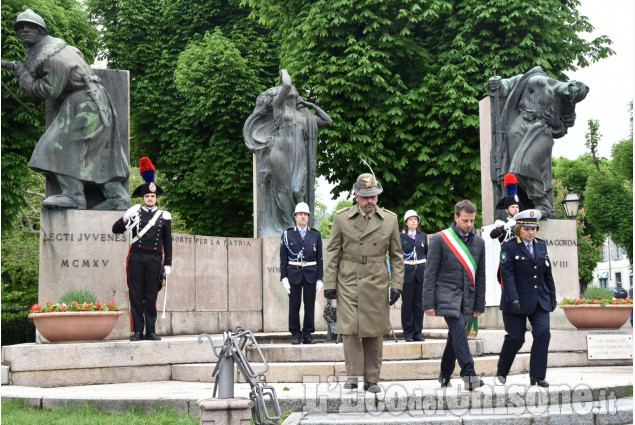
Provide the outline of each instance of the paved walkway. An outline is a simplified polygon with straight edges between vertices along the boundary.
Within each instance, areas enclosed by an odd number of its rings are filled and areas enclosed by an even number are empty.
[[[272,384],[276,391],[282,411],[311,411],[313,415],[341,415],[345,418],[355,413],[362,414],[375,409],[374,416],[386,413],[390,409],[393,418],[400,415],[411,416],[410,407],[420,411],[427,407],[444,411],[455,402],[460,409],[463,398],[468,397],[470,406],[490,399],[490,406],[495,406],[491,400],[501,396],[506,402],[515,397],[523,397],[514,404],[525,406],[528,395],[540,392],[552,395],[558,393],[578,394],[583,402],[585,396],[594,395],[588,401],[602,399],[609,400],[630,397],[632,409],[633,366],[616,366],[612,367],[593,367],[549,368],[547,378],[551,385],[548,393],[537,387],[529,387],[529,377],[525,374],[508,376],[507,386],[495,386],[493,377],[484,377],[485,386],[471,393],[462,391],[462,380],[452,379],[453,387],[444,392],[435,380],[379,382],[383,389],[378,398],[385,402],[377,404],[374,397],[362,391],[344,390],[339,383],[316,383]],[[199,416],[198,401],[213,396],[213,383],[169,381],[129,383],[47,388],[5,385],[0,388],[0,395],[3,400],[20,399],[33,406],[55,408],[78,402],[89,402],[107,411],[120,411],[136,406],[143,410],[151,410],[164,403],[193,416]],[[248,397],[250,387],[246,384],[235,384],[235,397]]]

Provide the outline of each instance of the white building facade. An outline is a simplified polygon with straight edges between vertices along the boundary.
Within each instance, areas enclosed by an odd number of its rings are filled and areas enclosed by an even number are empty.
[[[615,287],[624,289],[627,291],[633,286],[633,280],[632,267],[624,250],[607,238],[603,247],[603,261],[599,262],[594,272],[594,276],[593,285],[605,288]]]

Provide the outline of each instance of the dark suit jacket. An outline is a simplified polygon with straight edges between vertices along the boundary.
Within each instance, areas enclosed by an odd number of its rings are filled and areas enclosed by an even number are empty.
[[[472,317],[474,311],[485,312],[485,290],[486,286],[485,271],[485,244],[482,238],[473,229],[465,244],[477,265],[474,287],[467,272],[443,239],[439,232],[431,238],[427,259],[423,290],[423,298],[424,310],[435,309],[437,316],[452,317],[457,318],[462,314],[467,321]],[[454,220],[451,227],[458,233]]]
[[[501,310],[506,313],[512,313],[510,305],[512,301],[519,300],[521,308],[521,315],[532,315],[539,304],[546,311],[552,311],[551,299],[556,300],[556,290],[552,274],[551,261],[548,256],[545,242],[536,238],[533,242],[535,257],[532,257],[521,238],[517,237],[506,242],[501,246],[500,263],[502,292],[500,304]]]
[[[416,256],[417,260],[426,259],[428,247],[428,242],[426,232],[417,232],[414,240],[408,235],[407,231],[403,230],[400,234],[402,249],[404,256],[404,262],[407,255],[409,255],[416,248]],[[422,283],[424,279],[425,263],[417,265],[416,270],[414,265],[405,265],[404,283],[412,283],[416,280],[417,282]],[[414,261],[414,256],[410,259]]]
[[[280,262],[281,280],[286,277],[291,285],[296,285],[301,284],[303,279],[309,283],[315,283],[319,280],[323,280],[323,266],[322,241],[320,232],[308,226],[304,241],[302,239],[300,233],[295,226],[284,231],[281,237],[280,252]],[[295,261],[295,254],[302,253],[303,260],[296,261],[317,262],[317,266],[311,266],[301,267],[289,265],[289,261]],[[285,231],[286,233],[288,248],[285,242]]]

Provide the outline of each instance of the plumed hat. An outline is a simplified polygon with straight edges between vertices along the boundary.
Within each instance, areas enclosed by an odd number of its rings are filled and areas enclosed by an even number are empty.
[[[504,185],[506,189],[508,196],[500,199],[496,206],[496,209],[506,209],[510,206],[515,204],[521,206],[519,198],[517,194],[518,182],[515,176],[511,173],[507,173],[504,179]]]
[[[139,166],[139,170],[142,177],[146,183],[139,186],[134,190],[131,196],[133,198],[138,197],[142,197],[147,194],[154,193],[158,196],[165,195],[165,191],[155,183],[155,179],[156,169],[148,157],[144,157],[140,159]]]
[[[365,173],[358,176],[356,183],[354,185],[354,192],[356,195],[365,196],[363,197],[378,195],[383,192],[382,186],[378,183],[373,174]]]

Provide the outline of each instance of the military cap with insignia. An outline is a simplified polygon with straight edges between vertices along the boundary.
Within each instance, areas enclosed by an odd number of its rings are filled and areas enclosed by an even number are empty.
[[[383,192],[383,188],[377,181],[374,175],[369,173],[365,173],[358,176],[357,180],[353,187],[355,194],[361,196],[373,196],[378,195]]]
[[[518,225],[529,227],[538,227],[538,222],[542,216],[539,210],[533,209],[528,209],[530,210],[525,210],[515,215],[513,218],[516,222],[517,226]]]
[[[138,186],[133,192],[131,196],[133,198],[138,197],[142,197],[147,194],[154,193],[158,196],[165,195],[165,191],[155,183],[154,178],[155,180],[156,169],[148,157],[144,157],[140,159],[139,166],[140,173],[142,177],[146,183]]]

